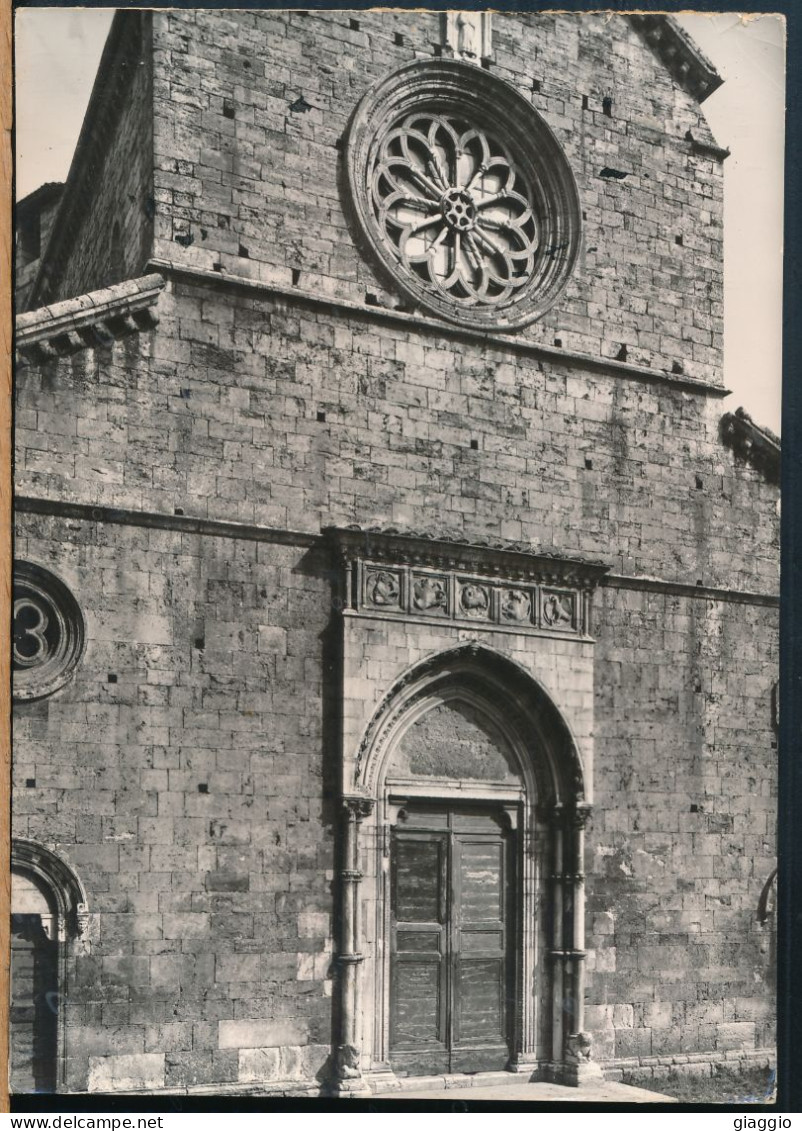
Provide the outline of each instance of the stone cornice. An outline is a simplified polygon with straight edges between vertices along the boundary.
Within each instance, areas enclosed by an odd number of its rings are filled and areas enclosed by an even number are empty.
[[[594,588],[610,569],[606,564],[579,558],[540,553],[522,544],[497,541],[472,542],[441,538],[423,533],[402,532],[389,529],[354,527],[344,528],[328,527],[323,532],[341,559],[347,561],[365,559],[375,563],[404,563],[415,566],[456,570],[519,581],[541,582],[554,585],[571,585],[583,588]]]
[[[723,161],[732,154],[729,148],[724,148],[697,136],[690,128],[686,133],[686,139],[690,144],[692,152],[698,155],[710,157],[719,161]]]
[[[219,288],[235,288],[251,293],[255,292],[283,302],[320,308],[371,321],[401,325],[407,330],[436,333],[439,337],[479,343],[483,348],[509,352],[544,360],[556,365],[584,369],[688,393],[720,399],[730,395],[730,390],[718,384],[616,360],[559,347],[551,347],[513,334],[487,333],[439,321],[435,318],[380,306],[364,305],[345,299],[311,292],[276,283],[179,263],[171,260],[155,258],[149,261],[147,268],[169,276]]]
[[[637,12],[627,15],[630,21],[641,33],[678,84],[700,103],[716,90],[724,81],[713,65],[672,16],[664,14],[651,14]]]
[[[656,578],[609,574],[602,579],[601,584],[604,588],[657,593],[661,593],[667,596],[685,597],[698,600],[705,600],[779,608],[780,600],[779,594],[770,594],[753,591],[736,590],[700,584],[692,584]]]
[[[733,413],[727,413],[722,417],[720,429],[722,442],[734,452],[737,457],[747,462],[762,474],[768,482],[777,485],[780,481],[781,453],[780,441],[773,433],[756,425],[743,408],[739,408]]]
[[[164,286],[164,279],[159,274],[151,274],[19,315],[15,327],[15,345],[18,356],[35,361],[45,360],[99,345],[105,345],[127,334],[152,328],[159,322],[154,307]]]
[[[120,508],[23,495],[16,495],[14,501],[16,514],[32,514],[83,521],[175,531],[179,533],[288,545],[310,548],[317,546],[324,536],[331,545],[332,531],[340,528],[329,528],[324,535],[221,520]],[[684,583],[665,579],[624,575],[604,574],[598,583],[605,588],[655,592],[691,598],[777,607],[780,599],[778,595]]]

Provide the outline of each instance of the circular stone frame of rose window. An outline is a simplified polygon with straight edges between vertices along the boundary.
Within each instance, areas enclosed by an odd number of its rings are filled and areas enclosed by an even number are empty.
[[[66,585],[53,573],[41,566],[25,561],[15,560],[13,570],[13,599],[12,614],[15,633],[17,616],[23,611],[25,605],[38,611],[45,620],[43,628],[41,619],[34,627],[33,638],[41,643],[44,654],[41,659],[34,654],[22,666],[18,658],[15,637],[13,659],[13,699],[18,700],[34,700],[48,696],[63,686],[71,676],[83,653],[85,638],[84,620],[76,599]]]
[[[526,325],[541,317],[557,300],[573,271],[581,239],[581,205],[574,175],[561,146],[543,118],[515,88],[480,67],[460,61],[444,59],[407,64],[371,88],[356,107],[346,134],[345,165],[351,208],[369,251],[382,270],[414,305],[454,323],[480,330],[512,330]],[[417,270],[388,234],[386,201],[393,195],[393,187],[380,171],[392,160],[403,166],[403,157],[388,158],[388,149],[401,132],[412,136],[407,124],[417,114],[467,125],[458,142],[475,135],[466,147],[477,155],[484,144],[485,158],[474,157],[474,164],[486,165],[487,146],[476,135],[483,137],[510,170],[507,175],[501,167],[489,171],[498,181],[506,175],[518,197],[517,211],[522,214],[521,197],[531,206],[531,221],[520,240],[528,240],[529,252],[519,253],[513,277],[508,270],[501,295],[453,294],[419,273],[436,270],[418,255]],[[491,220],[496,229],[478,232],[487,202],[472,200],[472,190],[460,184],[459,162],[466,149],[457,147],[453,165],[446,169],[437,164],[436,180],[414,177],[414,192],[427,197],[422,218],[432,215],[432,225],[445,232],[445,242],[455,244],[455,231],[461,235],[465,267],[477,268],[473,278],[482,279],[481,256],[510,268],[510,260],[491,256],[486,250],[498,244],[506,224]],[[403,197],[403,191],[392,169],[397,198]],[[498,274],[493,267],[493,288]]]

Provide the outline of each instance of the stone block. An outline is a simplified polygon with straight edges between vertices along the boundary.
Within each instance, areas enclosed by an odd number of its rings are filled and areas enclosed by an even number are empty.
[[[90,1056],[87,1090],[91,1092],[140,1091],[155,1091],[164,1087],[165,1079],[165,1053],[139,1053],[131,1055],[116,1055],[100,1057]]]
[[[717,1025],[715,1032],[715,1045],[717,1049],[726,1050],[752,1050],[755,1046],[755,1022],[745,1021]]]
[[[307,1025],[302,1021],[284,1020],[286,1021],[252,1020],[222,1020],[219,1024],[218,1047],[222,1049],[230,1048],[249,1049],[274,1048],[285,1045],[302,1045],[306,1043]]]
[[[273,1047],[267,1048],[241,1048],[238,1057],[238,1080],[242,1083],[266,1083],[280,1079],[280,1049]]]

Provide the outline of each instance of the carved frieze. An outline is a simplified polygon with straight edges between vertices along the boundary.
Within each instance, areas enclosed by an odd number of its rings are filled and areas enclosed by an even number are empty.
[[[543,590],[541,595],[542,603],[542,619],[544,624],[550,628],[558,630],[570,631],[576,628],[576,603],[575,594],[569,591]]]
[[[586,637],[589,633],[590,593],[608,568],[597,563],[532,553],[510,545],[478,546],[397,533],[396,531],[329,530],[343,565],[344,609],[366,615],[443,620],[471,626]]]
[[[449,579],[446,577],[428,574],[414,573],[412,577],[412,592],[411,609],[417,612],[439,615],[447,615],[449,603]]]

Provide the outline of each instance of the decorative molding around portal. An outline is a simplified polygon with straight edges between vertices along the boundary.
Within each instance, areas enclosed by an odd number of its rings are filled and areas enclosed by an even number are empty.
[[[57,915],[57,935],[60,942],[72,937],[81,937],[86,934],[88,921],[88,902],[86,890],[74,870],[56,852],[37,841],[26,838],[13,838],[11,844],[11,871],[32,877],[46,888],[54,902]]]
[[[495,811],[510,830],[515,879],[510,890],[516,918],[514,953],[509,956],[508,1072],[531,1079],[547,1079],[576,1086],[601,1079],[584,1022],[585,902],[584,828],[591,810],[592,719],[580,720],[576,695],[592,700],[592,670],[586,664],[593,645],[579,639],[571,649],[556,646],[554,661],[568,665],[586,659],[568,715],[563,713],[534,675],[504,653],[475,640],[458,642],[401,670],[390,684],[380,661],[389,640],[397,642],[410,632],[407,623],[386,621],[378,634],[369,618],[353,615],[343,619],[344,669],[355,686],[343,689],[343,720],[356,717],[373,681],[383,693],[364,729],[360,745],[347,725],[343,733],[341,863],[337,916],[340,927],[335,993],[341,1025],[334,1039],[332,1092],[343,1096],[399,1087],[393,1032],[393,832],[409,806]],[[460,771],[458,736],[456,760],[437,761],[437,777],[403,757],[409,735],[436,711],[461,705],[503,754],[507,768],[481,778],[471,761]],[[342,565],[352,570],[359,546],[348,532],[330,532],[344,553]],[[573,722],[580,722],[587,758],[583,759]],[[544,642],[547,653],[556,642]]]
[[[330,528],[327,532],[343,567],[343,590],[341,597],[344,611],[368,616],[442,621],[475,628],[586,638],[590,637],[591,592],[610,568],[603,564],[536,553],[513,544],[472,545],[389,531]]]

